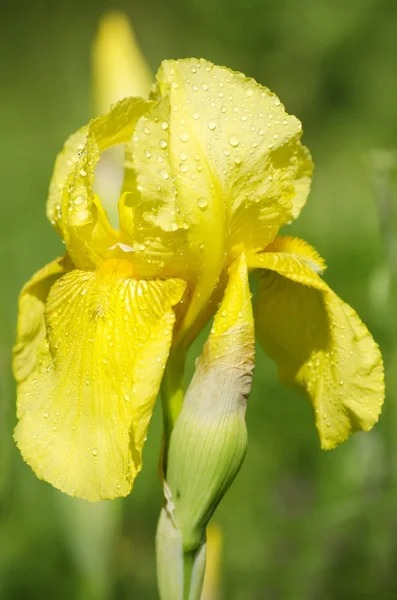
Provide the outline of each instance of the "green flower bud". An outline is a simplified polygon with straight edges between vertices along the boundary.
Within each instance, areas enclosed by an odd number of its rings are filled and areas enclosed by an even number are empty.
[[[213,512],[238,473],[246,453],[247,435],[245,420],[246,401],[250,392],[254,361],[254,330],[247,270],[244,255],[232,266],[226,291],[202,355],[197,362],[194,375],[185,397],[182,409],[171,436],[168,455],[166,479],[170,494],[168,509],[182,535],[183,551],[187,553],[196,551],[203,542],[206,526]]]

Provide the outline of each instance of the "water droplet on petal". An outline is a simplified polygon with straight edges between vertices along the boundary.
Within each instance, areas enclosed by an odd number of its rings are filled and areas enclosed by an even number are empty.
[[[78,195],[74,200],[74,204],[77,206],[79,206],[83,204],[85,200],[85,197],[82,195]]]
[[[197,201],[199,208],[204,209],[208,206],[208,202],[205,197],[200,197]]]
[[[83,221],[89,217],[89,213],[87,210],[83,209],[84,210],[80,210],[76,215],[77,219],[82,222]]]
[[[183,132],[180,136],[180,140],[183,142],[185,142],[189,140],[189,134],[187,132]]]
[[[229,142],[232,147],[237,147],[239,144],[239,139],[235,136],[233,135],[229,137]]]

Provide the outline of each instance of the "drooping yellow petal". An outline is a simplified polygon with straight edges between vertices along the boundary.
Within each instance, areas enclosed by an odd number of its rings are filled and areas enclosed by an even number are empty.
[[[110,112],[91,121],[87,128],[83,128],[67,141],[63,150],[56,160],[47,206],[47,215],[62,236],[75,265],[80,268],[90,268],[101,263],[104,259],[112,257],[113,250],[120,240],[119,232],[112,228],[98,198],[93,191],[95,176],[95,169],[101,153],[114,146],[125,143],[130,139],[138,119],[154,103],[136,98],[125,98],[113,107]]]
[[[26,461],[40,477],[68,494],[93,501],[127,495],[141,466],[142,449],[169,350],[175,316],[172,308],[181,298],[185,286],[180,280],[136,280],[129,261],[108,260],[95,272],[74,270],[54,283],[48,298],[45,312],[47,335],[38,350],[38,366],[18,388],[18,423],[15,433],[15,439]]]
[[[37,367],[37,348],[45,336],[44,309],[48,294],[51,287],[59,277],[72,268],[71,262],[68,257],[60,257],[51,262],[36,273],[26,284],[20,293],[18,310],[17,337],[13,352],[13,372],[18,383],[22,381]]]
[[[97,36],[93,44],[92,59],[92,67],[94,79],[94,105],[96,114],[102,114],[108,111],[111,105],[128,96],[141,97],[147,97],[153,80],[149,67],[142,53],[132,28],[126,16],[122,13],[113,12],[106,15],[101,19]]]
[[[296,118],[287,114],[276,96],[253,80],[203,60],[188,59],[177,61],[164,61],[157,76],[159,103],[140,119],[132,140],[131,157],[136,170],[139,196],[129,198],[134,214],[130,235],[148,246],[148,253],[162,239],[164,247],[170,247],[166,237],[169,231],[177,232],[174,248],[179,260],[178,268],[188,264],[188,272],[198,281],[185,322],[187,327],[208,302],[224,266],[237,258],[233,248],[243,245],[246,250],[263,249],[276,235],[280,227],[293,217],[295,200],[298,195],[297,206],[303,204],[305,194],[303,180],[308,181],[312,161],[300,144],[301,124]]]
[[[308,245],[289,238],[274,241],[274,246],[282,248],[280,252],[265,252],[249,259],[249,267],[263,269],[260,273],[260,282],[255,315],[257,332],[265,351],[278,363],[280,380],[289,385],[294,385],[306,392],[312,402],[322,447],[329,449],[346,440],[352,432],[359,430],[368,431],[378,420],[384,397],[384,383],[382,358],[378,346],[354,310],[340,299],[312,269],[313,265],[324,266],[315,250],[310,254]],[[299,256],[299,246],[303,252]]]

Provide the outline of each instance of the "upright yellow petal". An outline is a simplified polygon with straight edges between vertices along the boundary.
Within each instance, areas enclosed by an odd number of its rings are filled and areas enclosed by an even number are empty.
[[[378,346],[354,310],[340,299],[321,279],[315,271],[324,266],[323,262],[315,251],[303,242],[289,238],[282,238],[273,244],[282,250],[262,253],[249,259],[249,267],[264,269],[260,273],[260,281],[255,316],[258,335],[265,350],[278,363],[280,379],[287,385],[295,385],[307,393],[313,404],[317,427],[323,449],[330,449],[347,439],[352,432],[359,430],[368,431],[378,420],[384,397],[384,380],[382,359]]]
[[[134,213],[131,234],[152,251],[160,239],[169,248],[169,232],[178,232],[173,238],[179,271],[183,264],[197,284],[184,325],[190,325],[207,304],[224,268],[236,258],[242,245],[246,250],[263,249],[276,235],[280,227],[293,217],[295,200],[298,195],[297,205],[301,206],[308,191],[303,182],[308,181],[311,165],[308,152],[301,147],[301,124],[296,118],[287,114],[276,96],[253,80],[203,60],[188,59],[163,62],[157,77],[159,103],[141,118],[132,139],[131,158],[136,170],[139,195],[128,198]]]
[[[37,366],[37,349],[45,336],[44,307],[51,287],[59,277],[72,268],[72,264],[68,257],[60,257],[51,262],[36,273],[25,285],[20,293],[18,310],[17,337],[13,352],[13,371],[17,382],[22,382]]]
[[[141,99],[125,98],[113,107],[110,112],[91,121],[87,127],[80,130],[67,141],[63,150],[57,158],[51,183],[47,207],[47,215],[64,239],[68,251],[77,267],[82,268],[90,268],[115,255],[113,250],[120,239],[119,232],[112,227],[98,197],[94,193],[95,168],[102,152],[114,146],[125,143],[130,139],[138,119],[153,103]]]
[[[111,105],[128,96],[147,97],[153,80],[150,70],[137,41],[133,30],[127,18],[123,13],[114,12],[106,15],[101,19],[98,32],[93,45],[92,56],[92,68],[94,80],[94,105],[96,114],[102,114],[108,111]]]
[[[15,439],[27,463],[31,465],[37,475],[68,494],[93,501],[127,495],[141,466],[142,450],[169,349],[175,316],[172,307],[181,299],[185,285],[179,280],[161,280],[141,281],[134,278],[131,265],[128,261],[108,260],[95,272],[74,270],[57,281],[50,291],[45,312],[47,335],[38,350],[38,366],[18,388],[18,424],[15,431]]]

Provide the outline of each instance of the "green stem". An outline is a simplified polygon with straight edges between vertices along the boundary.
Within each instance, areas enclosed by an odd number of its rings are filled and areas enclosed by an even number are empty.
[[[170,437],[177,418],[180,412],[185,394],[184,385],[185,354],[174,350],[170,353],[163,377],[161,389],[161,394],[163,410],[163,416],[166,452],[167,452]]]
[[[192,575],[196,552],[191,551],[189,552],[184,552],[184,585],[183,600],[190,600],[190,592]]]

